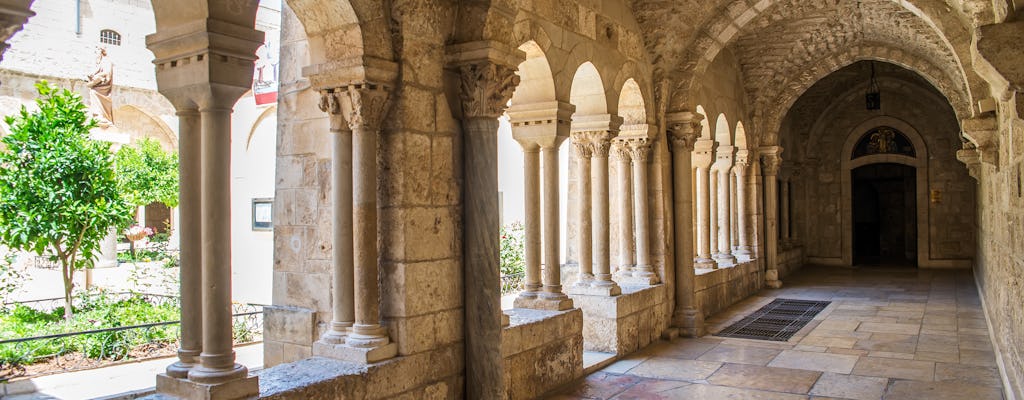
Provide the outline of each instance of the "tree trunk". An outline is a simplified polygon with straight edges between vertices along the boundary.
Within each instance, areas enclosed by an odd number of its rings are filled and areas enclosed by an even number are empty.
[[[71,296],[73,285],[73,266],[69,266],[66,261],[62,260],[63,277],[65,306],[64,315],[65,320],[69,320],[73,317],[72,302],[72,296]]]

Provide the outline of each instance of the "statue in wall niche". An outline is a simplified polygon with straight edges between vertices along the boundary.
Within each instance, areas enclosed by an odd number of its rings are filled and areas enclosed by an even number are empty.
[[[105,128],[113,124],[113,110],[111,97],[113,81],[113,66],[107,56],[107,52],[105,48],[101,46],[97,46],[96,51],[96,66],[95,71],[87,76],[87,85],[90,89],[89,111],[92,117],[98,121],[100,127]]]

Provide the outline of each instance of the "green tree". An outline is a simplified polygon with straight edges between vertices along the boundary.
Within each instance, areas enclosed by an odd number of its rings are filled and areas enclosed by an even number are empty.
[[[165,151],[157,141],[148,138],[137,142],[135,146],[125,146],[118,151],[115,158],[115,165],[117,181],[119,190],[127,202],[135,207],[144,206],[154,202],[160,202],[169,207],[176,207],[178,203],[178,157],[177,153]]]
[[[50,257],[61,264],[65,302],[65,318],[70,318],[73,311],[71,305],[74,274],[76,270],[91,267],[102,240],[111,227],[120,227],[127,224],[130,208],[118,192],[114,173],[113,156],[107,143],[91,140],[88,132],[97,125],[88,115],[80,97],[69,90],[56,88],[43,81],[36,84],[39,95],[35,102],[40,110],[31,112],[22,106],[19,114],[5,117],[12,133],[0,140],[5,147],[0,152],[0,242],[10,248],[34,252],[40,255],[51,252]]]

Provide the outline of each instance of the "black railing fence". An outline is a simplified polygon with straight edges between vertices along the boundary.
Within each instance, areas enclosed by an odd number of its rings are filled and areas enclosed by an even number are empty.
[[[12,339],[0,340],[0,382],[11,380],[89,369],[176,355],[180,335],[180,321],[167,321],[134,325]],[[263,333],[263,305],[253,304],[233,304],[233,335],[235,345],[261,342]],[[120,297],[141,296],[153,304],[178,304],[178,298],[173,296],[130,293],[105,294]],[[40,310],[52,310],[63,306],[63,298],[17,303]],[[86,297],[75,301],[88,301]]]

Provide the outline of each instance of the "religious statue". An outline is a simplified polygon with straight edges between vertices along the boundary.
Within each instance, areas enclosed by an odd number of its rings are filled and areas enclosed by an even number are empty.
[[[113,65],[107,58],[107,53],[104,47],[98,46],[96,50],[96,67],[95,72],[87,76],[87,85],[90,89],[90,95],[89,110],[92,117],[97,120],[100,126],[105,128],[113,124],[113,109],[111,97],[113,78]]]
[[[868,154],[885,153],[894,153],[898,151],[895,138],[896,134],[891,128],[882,127],[870,136],[870,141],[868,145]]]

